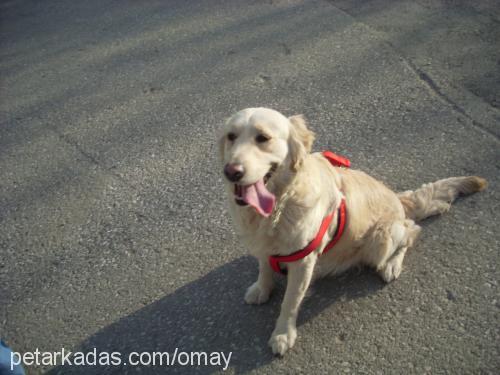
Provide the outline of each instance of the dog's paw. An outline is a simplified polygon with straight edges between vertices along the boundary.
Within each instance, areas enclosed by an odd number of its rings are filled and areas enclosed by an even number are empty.
[[[246,303],[251,304],[261,304],[267,302],[269,298],[271,291],[271,289],[265,289],[260,286],[256,281],[255,283],[250,286],[247,291],[244,298]]]
[[[392,259],[379,271],[380,275],[384,281],[388,283],[395,280],[396,279],[400,276],[402,269],[402,262],[397,258],[393,259]]]
[[[269,341],[269,345],[272,349],[273,354],[277,355],[282,356],[284,355],[286,351],[294,346],[296,340],[297,334],[296,328],[289,327],[286,332],[273,332],[273,333]]]

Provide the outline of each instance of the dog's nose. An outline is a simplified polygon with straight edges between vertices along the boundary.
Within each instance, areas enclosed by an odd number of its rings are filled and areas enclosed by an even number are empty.
[[[236,182],[240,180],[243,176],[245,171],[243,165],[239,164],[227,164],[224,168],[224,173],[227,178],[232,182]]]

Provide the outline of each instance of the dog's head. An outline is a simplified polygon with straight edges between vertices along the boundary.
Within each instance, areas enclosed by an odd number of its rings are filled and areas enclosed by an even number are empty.
[[[288,118],[276,111],[265,108],[249,108],[241,111],[232,116],[226,123],[224,130],[219,142],[225,177],[234,187],[235,200],[240,205],[250,205],[260,214],[266,217],[270,215],[273,209],[275,201],[275,195],[266,187],[269,181],[285,171],[293,173],[300,168],[305,157],[310,151],[315,135],[309,130],[302,116],[295,116]]]

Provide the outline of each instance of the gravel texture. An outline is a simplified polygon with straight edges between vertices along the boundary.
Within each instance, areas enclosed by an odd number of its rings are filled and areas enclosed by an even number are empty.
[[[12,0],[0,3],[0,335],[17,351],[93,350],[131,351],[233,351],[228,373],[495,374],[500,370],[499,222],[500,98],[500,6],[495,1],[258,1],[58,0],[48,1]],[[227,214],[215,139],[222,122],[237,109],[263,105],[290,115],[304,113],[317,135],[316,150],[331,149],[349,157],[355,167],[366,171],[399,191],[447,176],[477,174],[490,180],[487,191],[458,201],[444,217],[427,220],[419,243],[407,256],[401,278],[386,286],[372,270],[355,270],[337,278],[318,281],[301,308],[298,344],[282,359],[273,357],[267,345],[284,291],[284,280],[268,304],[257,307],[243,304],[243,293],[257,275],[256,263],[237,240]],[[27,373],[94,374],[220,372],[221,367],[33,366]]]

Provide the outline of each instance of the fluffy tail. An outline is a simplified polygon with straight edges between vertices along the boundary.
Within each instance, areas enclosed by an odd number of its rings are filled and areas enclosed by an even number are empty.
[[[397,194],[404,208],[407,218],[418,221],[434,215],[441,214],[449,210],[452,202],[460,195],[468,195],[485,189],[488,185],[487,181],[483,178],[475,176],[470,176],[466,177],[453,177],[422,185],[420,188],[414,191],[407,191]]]

